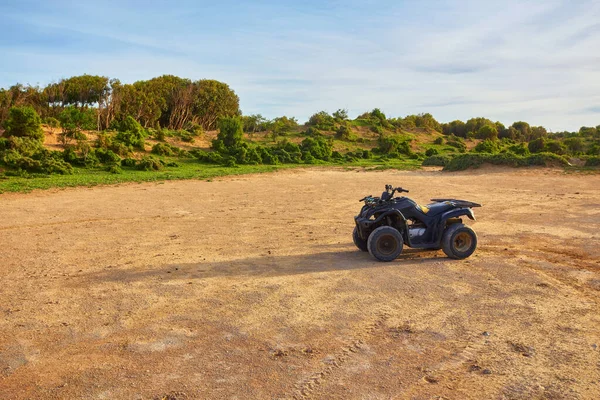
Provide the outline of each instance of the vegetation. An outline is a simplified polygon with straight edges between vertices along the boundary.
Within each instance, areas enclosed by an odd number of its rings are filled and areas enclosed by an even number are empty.
[[[544,165],[568,165],[570,159],[574,164],[594,168],[600,165],[600,127],[582,127],[576,132],[549,133],[545,128],[518,121],[509,126],[481,117],[441,124],[429,113],[390,118],[377,107],[350,120],[347,110],[339,109],[331,114],[326,111],[315,112],[303,126],[294,117],[280,116],[270,120],[259,114],[242,115],[237,96],[225,83],[208,80],[193,81],[168,75],[127,85],[105,77],[85,75],[61,80],[43,88],[19,85],[0,91],[0,186],[9,191],[19,185],[24,188],[49,186],[134,180],[172,179],[207,176],[205,171],[218,169],[222,173],[269,170],[277,166],[294,166],[314,164],[414,168],[420,165],[439,166],[452,170],[476,167],[485,163],[515,166]],[[46,136],[56,134],[60,146],[49,146],[44,143]]]

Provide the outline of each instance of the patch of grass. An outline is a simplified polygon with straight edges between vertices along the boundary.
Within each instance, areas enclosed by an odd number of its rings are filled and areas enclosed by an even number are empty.
[[[129,182],[146,182],[170,180],[195,179],[207,179],[222,176],[269,172],[285,168],[294,167],[294,165],[280,165],[276,166],[266,165],[260,165],[254,166],[246,165],[230,168],[221,166],[202,164],[194,160],[185,160],[177,159],[178,167],[165,166],[161,171],[144,171],[122,166],[121,173],[116,174],[103,168],[92,169],[88,168],[75,168],[73,175],[37,175],[31,178],[11,177],[0,177],[0,193],[7,192],[27,192],[37,189],[43,189],[84,186],[108,185]]]

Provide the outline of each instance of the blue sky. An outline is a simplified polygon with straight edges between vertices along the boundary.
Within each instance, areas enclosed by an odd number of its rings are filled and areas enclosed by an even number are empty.
[[[461,0],[381,1],[186,1],[65,1],[1,0],[0,5],[0,87],[7,87],[17,82],[43,85],[61,78],[86,73],[115,77],[127,83],[168,73],[193,79],[210,78],[227,82],[240,97],[243,114],[261,113],[268,118],[283,115],[297,116],[303,122],[315,111],[347,108],[352,117],[378,106],[390,117],[430,111],[440,121],[483,116],[509,124],[520,119],[558,131],[600,124],[600,2],[596,0],[482,1]]]

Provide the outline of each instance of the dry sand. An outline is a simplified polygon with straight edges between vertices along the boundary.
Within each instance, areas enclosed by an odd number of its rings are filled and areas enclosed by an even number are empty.
[[[286,398],[349,399],[600,399],[600,175],[572,175],[552,170],[485,169],[454,174],[431,171],[405,172],[364,172],[309,169],[204,181],[185,181],[46,191],[1,195],[0,248],[0,399],[198,399],[202,398],[267,399]],[[361,196],[380,193],[386,183],[409,188],[411,198],[424,203],[434,197],[455,197],[483,203],[472,226],[478,233],[480,246],[471,258],[461,261],[446,259],[443,253],[408,250],[395,262],[381,264],[352,246],[351,232]]]

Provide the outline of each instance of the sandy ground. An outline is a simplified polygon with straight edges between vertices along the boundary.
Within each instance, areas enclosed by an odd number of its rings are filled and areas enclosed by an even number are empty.
[[[573,175],[551,170],[488,169],[454,174],[428,171],[351,172],[309,169],[204,181],[185,181],[60,190],[0,196],[0,399],[197,399],[210,398],[255,399],[301,398],[334,399],[600,399],[600,175]],[[415,200],[425,203],[432,197],[455,197],[483,203],[484,207],[475,210],[480,245],[473,257],[462,261],[447,260],[442,252],[406,251],[396,262],[380,263],[354,248],[350,236],[361,196],[380,193],[385,183],[405,186]]]

